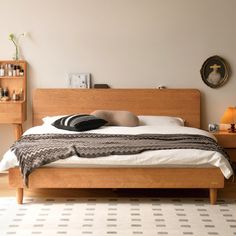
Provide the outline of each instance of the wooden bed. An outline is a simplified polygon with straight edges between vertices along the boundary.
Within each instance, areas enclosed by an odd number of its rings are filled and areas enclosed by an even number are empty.
[[[43,117],[47,116],[77,113],[89,113],[98,109],[123,110],[128,110],[138,115],[158,115],[179,116],[186,120],[187,126],[200,128],[200,91],[193,89],[166,89],[162,90],[156,89],[38,89],[34,92],[33,103],[33,125],[40,125]],[[117,168],[53,168],[45,167],[35,170],[29,177],[29,188],[205,188],[209,189],[210,200],[211,204],[215,204],[217,197],[217,188],[224,188],[224,177],[219,168]],[[22,205],[24,187],[19,168],[13,168],[9,170],[9,185],[17,189],[17,202]]]

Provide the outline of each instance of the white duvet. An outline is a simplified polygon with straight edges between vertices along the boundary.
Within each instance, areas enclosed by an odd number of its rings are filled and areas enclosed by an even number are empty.
[[[166,150],[146,151],[138,154],[128,155],[112,155],[104,157],[90,158],[80,158],[76,156],[54,162],[45,166],[56,167],[66,167],[70,168],[77,167],[97,167],[95,168],[104,167],[141,167],[195,167],[195,168],[202,167],[219,167],[225,177],[229,178],[233,173],[232,169],[227,159],[218,152],[192,149],[175,149],[171,150]],[[111,126],[85,132],[91,133],[114,134],[140,134],[144,133],[177,134],[195,134],[204,135],[215,139],[215,137],[209,133],[200,129],[177,126],[167,126],[143,125],[145,126],[129,127],[123,127]],[[26,131],[23,135],[31,134],[54,133],[77,133],[70,131],[60,130],[48,124],[34,127]],[[0,171],[4,171],[16,166],[18,166],[18,161],[14,153],[8,150],[0,163]]]

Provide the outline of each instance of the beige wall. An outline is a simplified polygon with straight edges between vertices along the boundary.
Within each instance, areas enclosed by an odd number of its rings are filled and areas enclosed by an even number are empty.
[[[236,83],[234,72],[236,65],[236,29],[235,25],[236,19],[236,0],[231,0],[81,0],[0,0],[0,59],[10,59],[15,49],[8,39],[9,32],[20,33],[26,31],[30,33],[30,37],[21,40],[21,44],[24,57],[29,63],[29,98],[31,95],[32,89],[36,87],[67,87],[66,72],[91,72],[95,83],[107,83],[115,88],[135,87],[146,88],[152,88],[161,84],[171,88],[197,88],[201,90],[202,96],[203,127],[207,127],[208,122],[218,122],[226,106],[235,104],[235,94]],[[206,58],[216,54],[222,56],[230,63],[232,70],[232,76],[226,85],[218,89],[211,89],[202,82],[199,71],[203,62]],[[10,126],[0,125],[0,154],[4,153],[13,140],[12,130]]]

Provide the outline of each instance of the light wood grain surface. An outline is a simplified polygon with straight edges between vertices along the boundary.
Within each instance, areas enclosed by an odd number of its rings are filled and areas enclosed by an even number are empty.
[[[41,168],[34,171],[29,177],[29,187],[32,188],[222,188],[224,185],[224,178],[222,178],[222,174],[219,168]],[[8,171],[10,172],[9,179],[9,183],[11,187],[24,187],[19,169],[20,168],[13,168]]]
[[[90,113],[95,110],[127,110],[139,115],[160,115],[177,116],[186,120],[186,125],[199,128],[200,126],[200,92],[195,89],[114,89],[37,89],[34,94],[33,103],[33,124],[38,125],[42,123],[41,119],[46,116],[51,115],[58,115],[78,113]]]
[[[28,188],[24,189],[25,196],[30,197],[45,197],[43,198],[52,197],[102,197],[123,196],[136,197],[138,196],[143,197],[147,196],[166,197],[207,197],[208,193],[207,189],[190,189],[117,189],[117,191],[113,191],[111,188],[107,189],[101,188],[100,189],[96,188],[89,188],[91,189],[83,188],[78,189],[73,188],[69,189],[43,188],[38,189],[34,188]],[[8,178],[8,173],[0,173],[0,197],[6,197],[11,196],[9,197],[15,196],[16,192],[15,188],[9,187]],[[236,198],[236,183],[229,180],[225,182],[225,187],[218,190],[218,196],[221,198]]]

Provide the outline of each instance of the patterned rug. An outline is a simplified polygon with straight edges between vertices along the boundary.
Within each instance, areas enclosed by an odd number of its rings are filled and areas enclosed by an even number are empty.
[[[214,235],[227,236],[236,235],[236,200],[220,200],[213,206],[208,203],[208,199],[191,199],[143,198],[56,198],[48,199],[26,198],[24,205],[17,205],[14,198],[0,198],[0,235],[14,235],[25,236],[32,235],[57,236],[61,235],[76,236],[95,235],[95,236],[118,235],[126,236],[141,235],[149,236],[168,235],[173,236],[188,235],[205,236]]]

